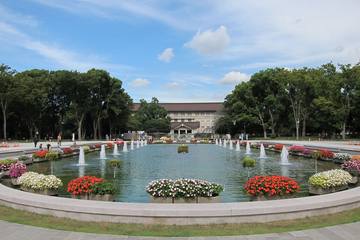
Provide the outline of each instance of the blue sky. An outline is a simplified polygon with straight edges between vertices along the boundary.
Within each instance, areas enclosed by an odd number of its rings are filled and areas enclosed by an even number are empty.
[[[237,83],[248,80],[252,73],[270,67],[282,67],[291,68],[307,66],[318,66],[327,62],[356,64],[360,59],[360,31],[358,25],[360,21],[360,0],[299,0],[295,1],[281,0],[254,1],[250,0],[203,0],[199,1],[187,0],[170,1],[150,0],[138,1],[108,0],[3,0],[0,3],[0,62],[7,64],[19,71],[32,68],[49,69],[64,69],[84,71],[94,67],[105,69],[114,76],[122,80],[125,89],[136,102],[141,98],[150,99],[155,95],[161,102],[222,101]]]

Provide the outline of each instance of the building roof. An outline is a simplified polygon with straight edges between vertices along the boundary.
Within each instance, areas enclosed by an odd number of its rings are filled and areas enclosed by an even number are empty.
[[[200,127],[200,122],[198,121],[194,122],[171,122],[171,129],[176,129],[184,127],[190,129],[196,129]]]
[[[165,108],[168,112],[218,112],[223,110],[223,103],[221,102],[206,102],[208,103],[202,102],[204,103],[159,103],[160,105],[161,106]],[[140,104],[138,103],[134,103],[133,106],[133,111],[137,111],[140,106]]]

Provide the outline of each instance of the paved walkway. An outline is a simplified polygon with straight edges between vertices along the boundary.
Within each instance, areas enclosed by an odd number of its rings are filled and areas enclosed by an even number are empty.
[[[169,239],[169,237],[139,237],[119,236],[99,234],[93,234],[73,232],[54,230],[11,223],[3,221],[0,221],[0,239],[3,240],[76,240],[126,240],[137,239],[141,240],[164,239]],[[198,240],[214,240],[221,239],[230,240],[234,239],[245,240],[268,240],[272,239],[281,240],[358,240],[360,235],[360,222],[334,226],[329,227],[284,233],[267,234],[257,235],[232,236],[226,237],[182,237],[172,238],[170,239],[183,240],[191,240],[189,239]]]

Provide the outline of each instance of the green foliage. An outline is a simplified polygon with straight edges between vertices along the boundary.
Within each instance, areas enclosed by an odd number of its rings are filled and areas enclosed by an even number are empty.
[[[109,161],[108,164],[111,168],[119,168],[121,166],[122,162],[122,161],[117,159],[113,159]]]
[[[18,156],[18,161],[23,161],[23,162],[31,159],[29,156],[23,155],[19,157]]]
[[[45,157],[47,159],[45,160],[50,160],[50,161],[59,159],[60,156],[58,152],[54,152],[54,151],[52,152],[48,152]]]
[[[244,132],[262,134],[265,138],[271,129],[271,135],[301,135],[305,137],[307,133],[329,137],[341,134],[344,139],[346,130],[355,133],[360,131],[360,123],[356,120],[360,115],[360,111],[356,107],[360,102],[360,64],[354,65],[339,65],[339,71],[331,62],[316,68],[287,69],[279,68],[266,69],[253,74],[249,81],[238,84],[235,88],[226,98],[224,103],[225,109],[225,116],[218,121],[216,131],[220,133],[239,133]]]
[[[90,150],[90,146],[85,145],[84,147],[83,145],[83,149],[85,153],[88,153]]]
[[[105,195],[106,194],[114,194],[115,192],[115,188],[113,184],[109,182],[104,181],[102,182],[96,183],[90,187],[91,190],[93,194]]]
[[[188,153],[189,151],[188,145],[183,144],[179,146],[178,145],[177,152],[180,153]]]
[[[311,157],[314,159],[320,160],[322,157],[322,155],[320,151],[316,150],[311,153]]]
[[[138,129],[132,129],[135,130],[143,130],[150,133],[159,132],[170,132],[170,119],[167,115],[167,110],[160,105],[158,99],[152,97],[152,101],[148,103],[144,99],[140,100],[140,106],[134,117],[131,122],[132,127],[138,127]]]
[[[245,156],[242,160],[243,167],[246,168],[251,168],[255,167],[256,161],[256,160],[248,156]]]
[[[3,105],[5,110],[3,113],[9,121],[8,128],[9,136],[16,138],[32,138],[35,132],[39,130],[40,138],[44,138],[48,133],[54,133],[54,136],[48,136],[55,138],[60,131],[63,131],[63,138],[70,138],[73,132],[77,132],[77,136],[81,139],[85,136],[84,133],[95,138],[100,136],[104,138],[104,132],[109,133],[110,129],[115,132],[125,131],[127,121],[130,114],[130,107],[132,100],[122,87],[122,82],[118,79],[111,77],[109,73],[103,70],[96,69],[92,69],[84,73],[64,70],[52,71],[34,69],[21,72],[15,74],[9,67],[1,64],[0,71],[0,105]],[[13,113],[8,116],[8,112]],[[103,133],[99,130],[102,129]]]

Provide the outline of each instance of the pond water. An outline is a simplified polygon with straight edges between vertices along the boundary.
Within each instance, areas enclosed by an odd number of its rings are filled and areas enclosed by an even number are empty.
[[[60,191],[60,196],[70,197],[66,190],[66,186],[69,181],[82,175],[91,175],[104,178],[114,183],[117,190],[115,197],[116,201],[127,202],[148,202],[151,200],[145,189],[148,183],[153,180],[163,178],[169,178],[173,179],[182,178],[198,178],[218,183],[223,185],[225,189],[221,194],[221,198],[222,202],[230,202],[249,201],[249,197],[243,192],[243,187],[247,179],[247,170],[243,168],[241,160],[245,153],[245,148],[241,146],[241,152],[238,152],[214,145],[206,144],[189,144],[189,154],[177,154],[177,144],[153,144],[127,152],[122,152],[119,146],[120,156],[112,156],[112,150],[107,150],[107,159],[102,161],[99,157],[99,152],[90,153],[85,155],[86,166],[77,166],[78,161],[78,157],[69,158],[65,158],[58,161],[37,163],[30,165],[28,170],[46,174],[53,174],[62,179],[64,183],[64,187]],[[252,149],[252,156],[257,160],[256,165],[250,172],[250,176],[259,175],[283,175],[291,177],[297,180],[301,185],[301,191],[296,196],[307,196],[307,181],[310,176],[315,173],[315,161],[311,159],[289,156],[290,165],[284,166],[280,165],[280,154],[267,151],[267,159],[259,159],[259,150]],[[338,165],[328,162],[317,161],[318,172],[340,167]],[[114,178],[113,170],[106,163],[112,159],[122,159],[122,166],[116,170],[116,177]]]

